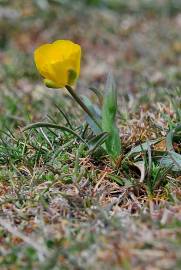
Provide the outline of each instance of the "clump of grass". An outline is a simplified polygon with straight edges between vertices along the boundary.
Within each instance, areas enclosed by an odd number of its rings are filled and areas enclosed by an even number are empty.
[[[13,66],[4,58],[6,66],[1,73],[0,114],[0,269],[102,269],[110,269],[158,268],[180,269],[180,212],[180,127],[180,88],[175,89],[175,85],[179,85],[179,73],[177,65],[178,54],[169,50],[169,57],[160,55],[159,46],[167,43],[171,32],[174,39],[178,38],[177,28],[175,24],[176,18],[165,28],[161,25],[166,31],[157,31],[155,25],[162,23],[157,16],[150,16],[146,26],[149,31],[143,35],[153,38],[154,48],[147,47],[144,39],[145,50],[142,56],[134,34],[145,28],[146,12],[143,23],[140,19],[136,28],[132,23],[137,21],[137,14],[125,8],[133,20],[128,19],[128,30],[124,34],[123,41],[134,45],[136,53],[132,60],[122,52],[126,60],[120,60],[121,65],[115,64],[115,72],[120,82],[126,82],[128,73],[129,84],[118,89],[126,89],[125,93],[119,93],[121,97],[118,101],[118,124],[122,141],[122,152],[114,167],[104,150],[100,151],[100,144],[105,137],[92,136],[92,131],[84,122],[84,118],[80,110],[76,109],[70,98],[58,92],[45,93],[37,82],[34,68],[30,62],[30,56],[26,58],[28,53],[17,54],[13,46],[13,38],[4,43],[0,53],[15,57]],[[20,33],[26,29],[28,21],[41,21],[41,25],[36,34],[42,38],[40,33],[46,24],[46,30],[43,34],[44,40],[47,32],[51,32],[54,38],[57,27],[51,23],[52,18],[58,18],[62,22],[63,14],[59,14],[59,4],[44,11],[41,6],[41,14],[26,18],[15,25],[11,31]],[[107,25],[101,14],[94,21],[87,8],[87,24],[98,24],[105,33],[104,40],[97,40],[90,30],[86,36],[99,52],[99,45],[103,46],[113,38],[108,35],[117,35],[115,24]],[[154,69],[159,69],[165,77],[164,81],[152,80],[150,72],[150,68],[154,62],[153,53],[160,56],[157,58],[158,65]],[[40,125],[22,132],[24,127],[35,122],[48,123],[52,125]],[[84,28],[80,20],[81,30],[74,33],[78,39],[82,39],[81,34]],[[116,40],[110,55],[114,56]],[[77,22],[73,13],[70,22]],[[175,71],[171,74],[170,65],[174,65]],[[62,25],[67,25],[69,18],[66,12],[66,21]],[[102,85],[102,79],[99,74],[98,82]],[[160,41],[154,38],[159,34]],[[59,125],[67,128],[54,128]],[[119,17],[116,25],[120,25]],[[7,37],[11,33],[7,31]]]

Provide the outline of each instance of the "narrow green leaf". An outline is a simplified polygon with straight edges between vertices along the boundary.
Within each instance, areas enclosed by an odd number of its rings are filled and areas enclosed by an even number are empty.
[[[89,98],[85,97],[87,96],[82,96],[82,99],[84,103],[94,116],[97,120],[99,123],[101,120],[101,112],[99,108],[97,106],[93,105]],[[87,123],[88,123],[94,134],[98,134],[102,131],[101,130],[97,125],[92,119],[89,115],[86,115],[85,119]]]
[[[149,140],[137,146],[136,146],[130,150],[126,156],[126,158],[127,158],[135,154],[142,153],[144,151],[148,151],[149,147],[161,141],[161,139],[156,139],[154,140]]]
[[[181,137],[181,124],[179,123],[176,127],[168,132],[166,139],[166,144],[168,152],[167,153],[160,161],[160,164],[165,167],[168,168],[173,171],[177,171],[180,172],[181,170],[181,155],[175,152],[174,150],[173,143],[175,140],[175,138]]]
[[[62,126],[50,123],[38,122],[36,123],[35,123],[28,125],[22,130],[23,132],[29,129],[44,127],[56,129],[61,129],[59,130],[65,131],[72,134],[76,137],[78,138],[87,145],[87,142],[79,136],[76,132],[71,129],[64,126]]]
[[[161,166],[168,168],[173,171],[180,172],[181,172],[181,155],[173,151],[169,151],[167,155],[162,158],[160,162]]]
[[[96,94],[97,97],[99,101],[99,103],[102,107],[103,101],[103,96],[101,92],[99,91],[101,90],[99,90],[94,87],[90,87],[89,89]]]
[[[180,136],[181,130],[181,124],[179,123],[176,127],[168,132],[166,139],[166,143],[167,149],[168,151],[172,151],[173,149],[173,141],[175,136],[177,136],[177,132]]]
[[[109,135],[107,132],[105,132],[98,134],[99,135],[93,137],[92,139],[88,141],[89,148],[89,152],[93,152],[94,151],[99,147],[105,142]]]
[[[117,103],[117,93],[115,83],[113,77],[109,74],[107,79],[104,96],[103,98],[102,117],[102,130],[109,133],[109,136],[106,141],[105,144],[107,152],[110,155],[114,158],[116,158],[120,155],[121,149],[121,143],[119,135],[119,131],[116,125],[116,121]]]

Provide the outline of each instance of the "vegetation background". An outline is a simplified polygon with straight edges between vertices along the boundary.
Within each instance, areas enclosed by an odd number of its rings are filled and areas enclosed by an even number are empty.
[[[0,0],[0,224],[0,270],[28,269],[103,269],[132,269],[143,270],[172,269],[176,270],[181,268],[181,181],[181,144],[180,134],[181,112],[181,73],[180,69],[181,59],[181,4],[179,0],[81,0],[36,0],[22,1]],[[21,132],[26,125],[39,121],[69,126],[80,136],[84,136],[84,115],[65,91],[47,89],[43,84],[34,65],[33,52],[37,46],[58,39],[69,39],[80,44],[83,51],[81,75],[75,90],[81,95],[85,95],[96,102],[96,95],[88,88],[93,87],[103,91],[107,72],[111,70],[115,77],[119,98],[117,120],[122,141],[123,152],[120,158],[120,164],[115,168],[107,156],[99,156],[95,153],[90,154],[85,146],[73,135],[61,130],[55,130],[44,127]]]

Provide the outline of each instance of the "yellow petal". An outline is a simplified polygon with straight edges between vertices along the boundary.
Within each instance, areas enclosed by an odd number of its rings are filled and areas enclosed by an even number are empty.
[[[51,67],[53,71],[54,77],[54,82],[61,87],[63,87],[68,84],[68,66],[66,62],[67,61],[56,62],[51,64]]]
[[[34,54],[34,58],[36,66],[38,70],[42,76],[46,77],[48,72],[48,61],[47,61],[50,50],[51,45],[49,44],[45,44],[41,46],[35,50]]]
[[[35,62],[37,68],[40,73],[44,78],[52,81],[60,87],[63,87],[67,84],[73,84],[78,77],[80,72],[81,47],[79,45],[72,42],[68,40],[58,40],[50,44],[45,44],[36,49],[34,54]],[[70,71],[75,75],[70,79]]]

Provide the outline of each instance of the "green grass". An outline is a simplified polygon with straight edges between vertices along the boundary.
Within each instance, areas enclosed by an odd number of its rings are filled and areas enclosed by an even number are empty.
[[[130,228],[135,225],[137,233],[141,233],[140,228],[143,224],[140,218],[134,217],[134,213],[139,213],[146,226],[152,226],[152,231],[158,231],[158,227],[166,228],[159,218],[154,225],[145,210],[149,205],[149,201],[158,200],[157,212],[167,211],[163,204],[168,203],[170,209],[179,203],[175,191],[179,189],[179,183],[177,179],[179,172],[173,172],[168,168],[161,168],[153,150],[151,154],[151,165],[149,165],[149,152],[142,145],[135,151],[136,155],[131,156],[115,169],[104,155],[96,158],[93,153],[90,157],[88,147],[76,136],[65,131],[46,127],[29,129],[23,132],[22,128],[31,122],[32,114],[36,116],[36,120],[42,120],[47,119],[49,123],[56,124],[61,123],[66,125],[66,120],[54,105],[54,96],[48,98],[48,104],[45,97],[40,101],[34,101],[31,105],[33,111],[27,111],[27,106],[17,97],[9,95],[3,98],[7,115],[1,115],[1,121],[2,125],[1,132],[0,159],[1,172],[0,181],[2,192],[0,204],[2,209],[0,222],[5,221],[5,224],[1,222],[1,235],[3,252],[0,258],[0,264],[3,270],[15,264],[17,269],[74,269],[83,269],[86,261],[86,269],[91,269],[98,263],[97,269],[101,268],[104,261],[104,256],[110,256],[106,269],[110,269],[111,264],[115,265],[115,269],[119,269],[118,264],[122,265],[123,269],[131,269],[132,265],[130,261],[129,244],[127,240],[128,234],[132,235],[132,243],[136,249],[144,248],[144,233],[141,243],[136,239],[135,230]],[[144,183],[139,183],[140,173],[133,164],[138,160],[143,158],[146,166],[146,173]],[[161,245],[168,245],[168,251],[177,253],[178,238],[176,236],[170,245],[170,239],[157,239]],[[83,125],[77,126],[75,119],[68,117],[71,127],[78,135],[82,136]],[[175,113],[163,127],[168,132],[168,127],[173,128],[176,124],[177,114]],[[169,228],[170,234],[177,235],[177,216],[172,218],[176,222]],[[49,116],[41,115],[39,108],[46,105]],[[153,236],[151,244],[150,254],[157,246]],[[118,205],[125,215],[113,214]],[[125,154],[130,151],[125,141],[123,147]],[[61,93],[57,93],[56,98],[62,99]],[[95,190],[95,185],[103,177],[100,183]],[[14,242],[18,241],[18,245],[14,247]],[[63,106],[66,112],[66,104],[68,99]],[[168,120],[166,112],[163,117]],[[128,212],[126,204],[131,208]],[[139,264],[144,264],[141,258]],[[130,227],[125,226],[126,221]],[[117,254],[114,259],[113,253]],[[159,132],[155,129],[157,136]],[[130,210],[133,215],[128,214]],[[7,190],[4,194],[3,189]],[[142,142],[138,141],[138,145]]]
[[[181,141],[180,137],[181,107],[181,94],[179,69],[178,65],[179,53],[172,48],[173,43],[179,39],[178,17],[169,18],[165,12],[161,19],[157,16],[150,17],[146,11],[137,22],[137,12],[127,9],[120,19],[119,14],[105,13],[105,9],[86,9],[87,23],[90,27],[89,31],[85,31],[85,18],[76,15],[82,10],[71,9],[67,11],[64,5],[61,11],[51,3],[47,12],[35,8],[30,15],[16,22],[13,27],[10,18],[7,22],[6,40],[2,40],[1,51],[2,62],[0,76],[1,89],[0,94],[0,269],[48,269],[108,269],[145,269],[150,266],[159,269],[180,269],[180,203],[181,199],[180,168]],[[110,55],[114,60],[112,64],[118,87],[119,95],[117,122],[122,140],[122,154],[116,165],[112,163],[85,125],[83,113],[64,91],[50,90],[43,86],[33,64],[32,52],[35,45],[32,41],[37,36],[37,44],[42,43],[42,39],[49,40],[60,38],[60,31],[63,36],[80,40],[84,47],[84,54],[81,77],[77,87],[80,94],[88,95],[95,102],[95,95],[87,89],[95,83],[99,88],[103,88],[105,70],[94,73],[94,68],[107,61]],[[20,6],[20,1],[8,7],[31,12],[30,8]],[[130,15],[133,21],[129,19],[128,28],[120,28],[126,17]],[[97,33],[94,29],[100,24],[101,38],[97,40]],[[76,25],[75,29],[64,29],[66,24]],[[24,130],[24,128],[38,122],[43,124]],[[133,47],[126,51],[127,45],[132,43]],[[96,66],[90,61],[97,57]],[[140,44],[135,35],[142,39]],[[142,33],[146,26],[148,31]],[[104,59],[100,56],[103,50]],[[107,14],[108,20],[102,15]],[[25,28],[27,33],[24,38]]]

